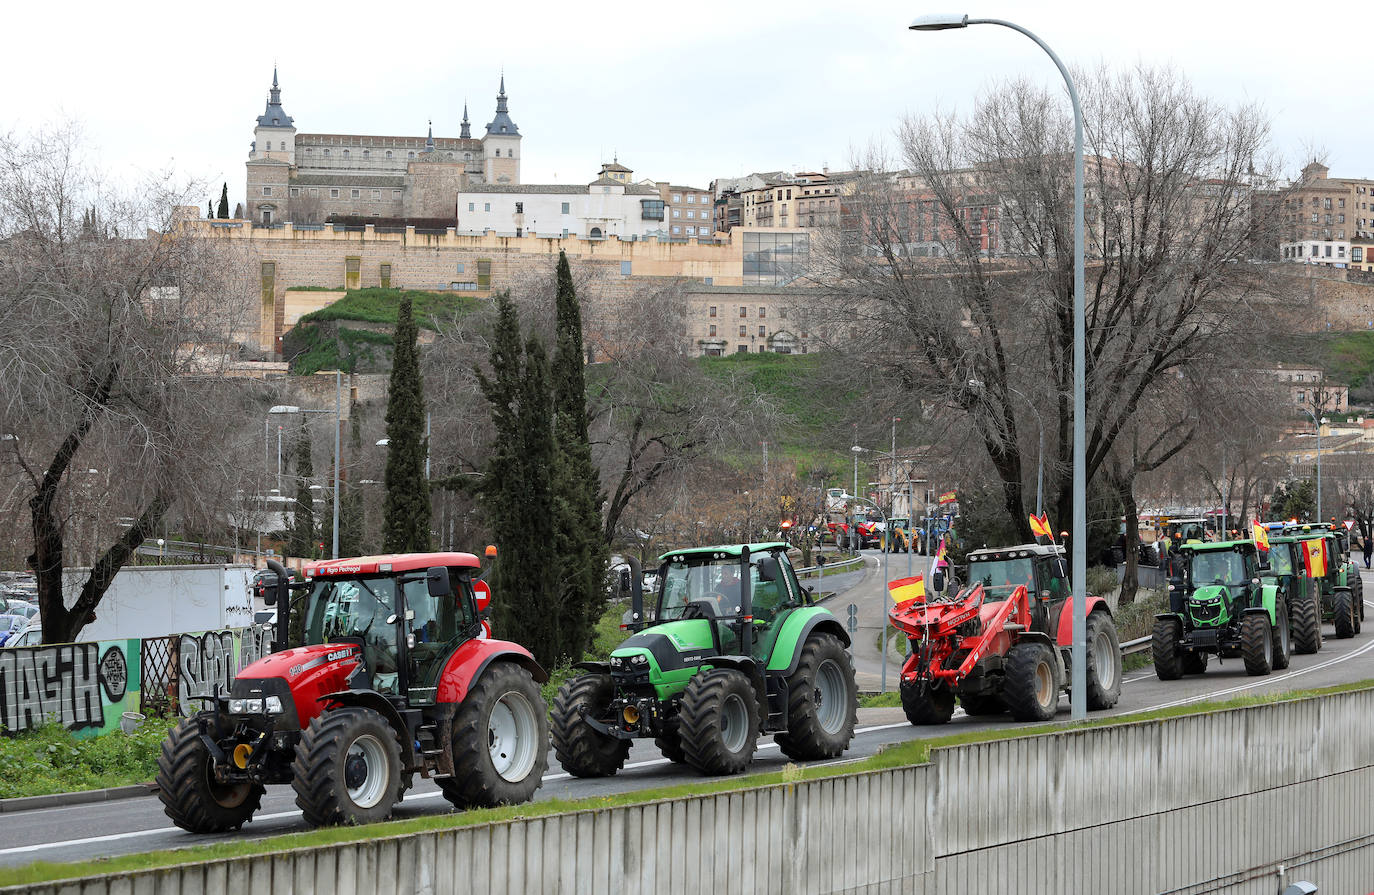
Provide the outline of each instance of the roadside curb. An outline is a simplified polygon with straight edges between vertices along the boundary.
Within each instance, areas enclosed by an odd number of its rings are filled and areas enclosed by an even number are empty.
[[[11,813],[39,809],[105,802],[155,795],[158,790],[154,782],[102,789],[64,793],[58,793],[27,797],[0,799],[0,813]]]

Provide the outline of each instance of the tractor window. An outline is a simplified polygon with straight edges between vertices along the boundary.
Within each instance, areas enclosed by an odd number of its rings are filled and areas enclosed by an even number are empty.
[[[982,583],[988,601],[998,601],[1008,599],[1019,585],[1034,589],[1033,569],[1031,557],[1023,557],[1014,559],[979,561],[970,564],[971,583]]]
[[[739,559],[727,558],[707,563],[671,563],[667,566],[658,618],[661,622],[681,619],[688,603],[705,601],[715,617],[732,617],[739,614],[742,598],[739,576]]]
[[[370,638],[384,634],[386,627],[385,621],[394,611],[394,581],[389,578],[369,579],[317,579],[306,623],[308,643],[323,643],[342,637],[359,637]]]
[[[1294,571],[1290,549],[1288,544],[1275,544],[1270,550],[1268,556],[1270,568],[1272,573],[1279,576],[1292,575]]]
[[[1247,581],[1244,559],[1240,554],[1230,551],[1209,552],[1195,553],[1192,560],[1191,576],[1194,586],[1214,584],[1241,585]]]

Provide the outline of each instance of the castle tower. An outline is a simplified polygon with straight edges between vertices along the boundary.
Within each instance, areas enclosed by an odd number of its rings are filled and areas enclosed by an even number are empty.
[[[284,112],[281,102],[276,66],[265,111],[258,119],[254,132],[254,145],[246,165],[246,214],[255,222],[273,224],[286,220],[290,177],[295,165],[295,138],[297,133],[291,117]]]
[[[467,105],[466,101],[464,104],[463,115],[461,124],[460,139],[471,139],[471,132]]]
[[[482,139],[484,164],[484,180],[489,183],[505,183],[518,184],[520,180],[520,146],[521,136],[516,125],[509,115],[503,75],[502,74],[495,117],[486,127],[486,133]]]

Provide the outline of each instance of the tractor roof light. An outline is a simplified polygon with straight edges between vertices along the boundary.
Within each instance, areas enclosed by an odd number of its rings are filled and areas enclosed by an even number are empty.
[[[497,557],[498,553],[496,545],[490,544],[485,547],[484,556],[489,559],[493,559]]]

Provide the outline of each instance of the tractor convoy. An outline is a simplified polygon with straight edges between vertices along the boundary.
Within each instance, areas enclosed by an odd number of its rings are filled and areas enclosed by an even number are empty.
[[[739,774],[750,764],[762,735],[772,734],[784,755],[801,761],[841,757],[854,737],[858,694],[847,629],[798,582],[784,542],[678,549],[661,557],[653,599],[646,601],[639,566],[630,560],[630,605],[621,627],[630,634],[605,662],[580,662],[548,708],[539,689],[550,676],[522,645],[493,638],[484,618],[491,596],[479,558],[467,552],[389,555],[306,563],[302,581],[274,562],[264,601],[277,607],[272,653],[242,669],[227,693],[217,691],[169,733],[158,760],[158,795],[174,824],[197,834],[234,830],[251,820],[268,785],[289,784],[309,825],[360,824],[387,819],[418,776],[431,778],[456,809],[529,801],[541,784],[551,750],[568,775],[605,778],[624,768],[633,740],[652,739],[665,758],[706,775]],[[968,716],[1007,712],[1018,721],[1050,720],[1071,680],[1073,600],[1062,546],[1034,544],[975,550],[967,556],[969,585],[950,594],[926,593],[920,577],[894,582],[890,622],[908,638],[909,652],[900,674],[900,704],[912,725],[946,724],[959,703]],[[1285,667],[1292,652],[1311,653],[1321,648],[1321,621],[1331,621],[1339,638],[1357,634],[1364,616],[1359,572],[1347,559],[1344,532],[1323,525],[1276,529],[1265,550],[1252,541],[1183,544],[1167,612],[1157,615],[1152,638],[1155,671],[1163,681],[1206,671],[1209,658],[1240,658],[1251,675]],[[1094,711],[1116,705],[1122,685],[1122,657],[1112,610],[1100,596],[1086,597],[1086,703]],[[891,524],[885,532],[887,550],[906,545],[911,526]]]

